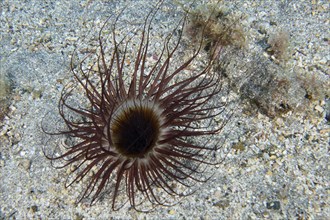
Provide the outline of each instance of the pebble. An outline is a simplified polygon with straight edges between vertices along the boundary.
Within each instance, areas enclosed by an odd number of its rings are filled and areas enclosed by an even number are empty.
[[[267,209],[280,210],[281,208],[280,202],[278,201],[275,201],[271,202],[267,202],[266,205]]]
[[[31,165],[31,161],[28,159],[19,159],[18,158],[19,162],[18,166],[21,167],[27,171],[29,171]]]
[[[219,201],[214,204],[214,206],[218,207],[219,208],[224,209],[230,206],[230,201],[228,200],[221,200],[223,201]]]
[[[68,37],[67,40],[70,41],[75,42],[79,39],[76,37]]]
[[[276,119],[276,123],[278,126],[282,126],[284,123],[284,122],[282,118],[278,118]]]
[[[42,91],[40,90],[34,90],[32,93],[32,98],[35,99],[40,99],[42,94]]]
[[[171,209],[171,211],[170,209],[168,213],[171,215],[174,215],[176,213],[175,210]]]
[[[276,160],[277,156],[276,158],[276,155],[271,155],[269,159],[272,160]]]
[[[271,176],[273,175],[273,172],[270,170],[268,170],[266,174],[266,175]]]
[[[318,104],[316,107],[315,105],[315,110],[316,110],[321,113],[325,110],[320,106]]]
[[[5,161],[1,159],[0,160],[0,167],[4,167],[5,163]]]

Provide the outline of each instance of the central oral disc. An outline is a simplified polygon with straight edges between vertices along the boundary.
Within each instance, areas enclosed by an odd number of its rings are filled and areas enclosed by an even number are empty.
[[[139,101],[129,101],[122,104],[115,112],[113,116],[110,121],[110,132],[111,140],[112,144],[119,153],[127,157],[144,157],[153,150],[160,138],[162,131],[161,133],[162,118],[159,109],[155,104],[151,102]]]

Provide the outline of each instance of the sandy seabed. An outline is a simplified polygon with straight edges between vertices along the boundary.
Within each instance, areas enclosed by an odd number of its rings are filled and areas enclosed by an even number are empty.
[[[311,80],[306,83],[317,83],[320,87],[314,100],[303,100],[307,97],[295,97],[297,106],[279,117],[271,118],[257,111],[252,113],[244,111],[246,102],[242,102],[238,113],[225,129],[231,130],[223,145],[229,152],[223,163],[215,169],[215,174],[207,183],[200,185],[195,194],[181,200],[172,207],[158,207],[152,213],[141,213],[130,208],[128,204],[118,211],[111,211],[108,200],[103,200],[91,207],[86,203],[75,204],[81,185],[65,188],[64,181],[67,170],[55,170],[44,156],[42,150],[46,145],[50,148],[64,141],[51,138],[41,131],[41,120],[46,120],[49,127],[56,126],[56,120],[48,115],[57,115],[57,105],[62,89],[72,78],[69,68],[71,55],[77,49],[91,51],[98,43],[95,35],[109,15],[118,13],[122,8],[127,7],[122,16],[123,21],[143,21],[152,6],[152,1],[89,1],[20,1],[2,0],[0,4],[0,40],[0,81],[11,85],[11,90],[2,88],[0,92],[1,105],[9,107],[0,124],[0,219],[330,219],[329,124],[329,93],[321,88],[329,88],[330,58],[330,2],[325,0],[274,1],[266,0],[248,1],[238,0],[221,2],[226,7],[242,16],[242,26],[247,34],[246,59],[251,61],[255,54],[268,58],[263,46],[268,36],[280,30],[284,30],[290,35],[290,53],[286,61],[285,71],[292,75],[298,74]],[[163,33],[170,33],[178,18],[183,15],[182,8],[170,1],[165,1],[158,13],[153,28],[152,39],[162,41]],[[135,22],[128,24],[134,27]]]

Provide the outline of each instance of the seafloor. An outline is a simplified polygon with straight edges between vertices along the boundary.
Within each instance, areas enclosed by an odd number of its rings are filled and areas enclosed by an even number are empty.
[[[118,211],[112,211],[110,203],[106,198],[92,206],[87,203],[75,203],[83,184],[64,188],[65,177],[70,170],[53,168],[42,152],[44,148],[50,149],[63,142],[63,138],[50,137],[43,132],[41,126],[46,123],[49,129],[56,128],[58,112],[57,105],[62,90],[73,78],[69,69],[71,54],[78,52],[82,54],[95,51],[98,31],[109,16],[115,16],[126,7],[121,16],[122,28],[117,28],[116,34],[127,34],[127,28],[138,29],[149,11],[154,7],[155,1],[147,0],[133,1],[53,0],[41,1],[1,0],[0,5],[0,106],[0,219],[301,219],[330,219],[329,113],[330,33],[330,2],[326,0],[247,0],[219,1],[225,11],[237,18],[246,40],[237,53],[229,53],[225,58],[237,63],[228,65],[227,74],[237,81],[230,94],[237,99],[235,113],[219,137],[224,141],[220,144],[228,153],[221,164],[214,169],[214,175],[207,183],[196,186],[197,191],[191,196],[180,199],[176,205],[169,207],[156,207],[153,212],[147,213],[138,212],[126,205]],[[180,2],[189,5],[189,1],[164,1],[156,17],[151,32],[152,44],[161,47],[165,35],[171,32],[179,18],[184,14]],[[280,48],[280,53],[285,52],[285,58],[268,49],[277,33],[286,41],[285,48]],[[283,91],[277,88],[281,82],[290,87]],[[261,78],[267,74],[273,75],[265,84]],[[209,1],[196,1],[194,5],[202,5]],[[198,59],[207,59],[206,53]],[[128,52],[134,53],[133,47]]]

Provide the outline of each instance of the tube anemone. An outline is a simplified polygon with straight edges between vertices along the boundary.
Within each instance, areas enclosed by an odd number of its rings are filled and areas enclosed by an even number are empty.
[[[95,57],[93,65],[88,67],[86,63],[87,58],[83,59],[78,67],[72,66],[72,71],[75,78],[75,88],[82,89],[86,101],[78,107],[72,103],[72,99],[78,90],[70,86],[63,90],[59,103],[59,112],[65,124],[66,129],[55,134],[65,134],[75,141],[64,149],[59,145],[60,151],[56,150],[51,154],[45,152],[47,157],[53,161],[66,161],[61,167],[73,166],[67,186],[79,181],[85,182],[86,186],[78,202],[84,199],[90,199],[92,204],[105,194],[110,195],[112,202],[112,207],[115,211],[128,201],[134,209],[148,201],[151,205],[172,205],[175,197],[190,194],[189,187],[198,182],[205,182],[209,177],[204,174],[207,165],[219,163],[214,161],[213,155],[217,150],[219,146],[210,143],[211,136],[220,132],[224,125],[217,125],[214,118],[223,112],[224,106],[215,96],[219,94],[223,88],[220,74],[211,73],[212,59],[202,68],[190,69],[201,51],[202,41],[187,60],[179,59],[179,51],[183,30],[186,20],[186,16],[180,21],[174,31],[179,33],[175,40],[173,34],[169,34],[163,44],[160,54],[153,64],[148,66],[148,58],[151,46],[150,41],[150,32],[153,18],[158,10],[154,10],[146,17],[140,36],[139,44],[135,48],[134,62],[130,62],[131,71],[127,71],[128,49],[133,38],[125,37],[118,40],[116,33],[116,23],[119,18],[113,23],[110,41],[102,36],[104,25],[99,33],[99,52]]]

